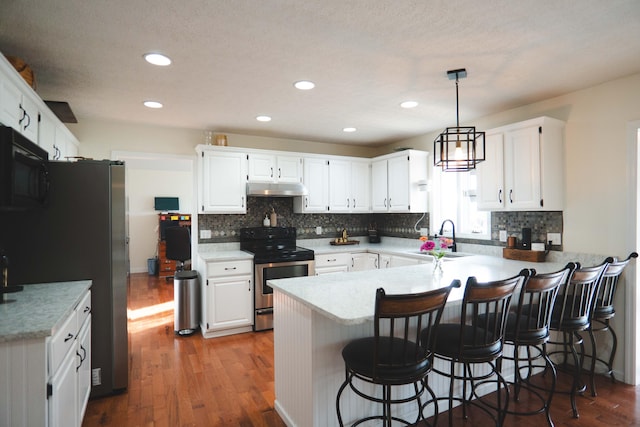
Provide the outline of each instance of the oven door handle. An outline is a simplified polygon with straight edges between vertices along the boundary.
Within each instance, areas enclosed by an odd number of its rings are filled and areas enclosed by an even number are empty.
[[[256,310],[256,315],[264,315],[273,314],[273,308],[266,308],[264,309],[260,309]]]

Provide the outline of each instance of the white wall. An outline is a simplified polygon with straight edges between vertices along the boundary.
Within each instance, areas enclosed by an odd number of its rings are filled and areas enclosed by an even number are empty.
[[[79,155],[97,159],[115,159],[124,160],[126,165],[126,186],[129,220],[129,248],[130,272],[147,272],[147,259],[155,256],[157,248],[157,214],[153,209],[153,196],[180,196],[180,212],[193,214],[196,210],[196,195],[194,181],[196,153],[195,146],[204,142],[204,132],[199,130],[163,127],[88,119],[80,119],[78,124],[68,125],[80,142]],[[372,150],[367,147],[355,147],[328,143],[228,134],[228,145],[241,147],[368,157]]]
[[[627,245],[627,211],[627,186],[629,170],[626,160],[627,150],[627,126],[629,122],[640,119],[640,73],[579,91],[471,121],[462,120],[462,125],[475,125],[480,131],[544,115],[565,121],[565,158],[566,172],[563,244],[565,251],[574,252],[626,256],[632,248]],[[433,141],[440,131],[398,142],[392,145],[433,151]]]
[[[116,151],[112,153],[112,158],[125,161],[126,169],[126,189],[129,225],[129,246],[130,272],[135,273],[147,271],[147,259],[155,257],[157,253],[158,221],[158,212],[154,210],[154,197],[158,196],[173,197],[179,197],[180,213],[191,214],[195,209],[194,176],[195,155],[187,156],[149,153],[129,152]]]

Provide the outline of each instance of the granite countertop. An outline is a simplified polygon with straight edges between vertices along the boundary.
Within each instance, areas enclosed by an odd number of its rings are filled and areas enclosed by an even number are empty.
[[[91,280],[63,282],[24,285],[23,291],[7,294],[5,298],[7,302],[0,304],[0,343],[21,340],[43,338],[54,335],[65,319],[70,315],[85,293],[91,286]]]
[[[463,287],[453,290],[448,299],[448,305],[462,300],[464,285],[469,276],[475,276],[480,281],[500,280],[517,274],[524,268],[535,268],[538,273],[557,271],[564,267],[565,263],[533,263],[503,259],[497,257],[478,255],[472,255],[444,261],[442,275],[434,276],[432,264],[363,271],[337,275],[333,274],[274,280],[268,282],[273,288],[304,304],[315,311],[341,324],[358,324],[372,319],[374,314],[375,291],[382,286],[388,294],[417,293],[449,285],[453,279],[461,280]]]

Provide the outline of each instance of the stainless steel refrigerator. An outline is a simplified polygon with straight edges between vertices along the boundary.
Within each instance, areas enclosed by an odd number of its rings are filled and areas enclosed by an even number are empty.
[[[13,285],[88,279],[93,280],[92,291],[92,397],[107,395],[126,389],[128,384],[127,287],[125,187],[125,168],[122,162],[83,160],[76,162],[50,162],[50,190],[47,204],[41,208],[22,212],[0,212],[0,248],[4,248],[9,258],[9,283]]]

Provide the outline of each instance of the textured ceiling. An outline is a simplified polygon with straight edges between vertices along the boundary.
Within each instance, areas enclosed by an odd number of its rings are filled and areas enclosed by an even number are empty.
[[[41,98],[69,102],[78,119],[95,118],[245,134],[352,144],[378,145],[455,125],[455,84],[445,76],[448,69],[467,68],[468,77],[460,81],[460,124],[472,124],[473,119],[640,72],[640,0],[548,0],[524,1],[502,0],[420,0],[416,1],[390,0],[108,0],[2,0],[0,19],[0,52],[22,57],[35,71]],[[162,68],[151,66],[141,58],[148,51],[160,51],[171,57],[174,65]],[[302,78],[316,82],[316,89],[301,92],[291,85]],[[141,105],[146,98],[161,101],[166,107],[151,111]],[[400,101],[416,100],[421,104],[411,111],[399,108]],[[274,117],[270,123],[259,123],[254,118],[262,113]],[[359,130],[349,135],[341,131],[348,125]]]

